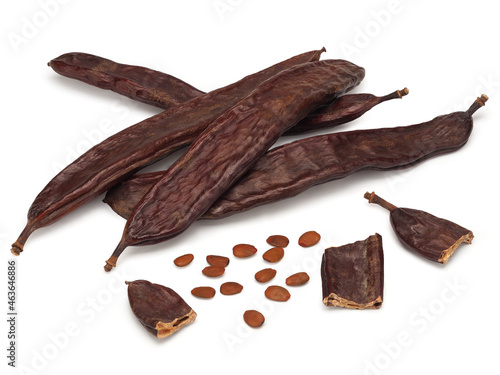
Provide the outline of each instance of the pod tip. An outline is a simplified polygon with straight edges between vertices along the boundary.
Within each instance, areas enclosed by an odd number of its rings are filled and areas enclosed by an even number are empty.
[[[112,256],[106,261],[106,266],[105,264],[104,269],[106,272],[110,272],[116,265],[117,257],[113,256]]]
[[[11,253],[16,256],[19,256],[22,251],[23,251],[22,247],[17,246],[19,245],[13,244],[11,249]]]
[[[405,87],[404,89],[400,90],[397,91],[399,97],[401,98],[409,94],[409,89]]]
[[[466,112],[467,112],[469,116],[471,116],[480,108],[484,106],[488,99],[489,99],[487,95],[483,94],[481,96],[477,98],[471,106]]]
[[[371,192],[367,192],[364,194],[364,198],[368,200],[370,204],[371,202],[372,204],[373,197],[375,194],[374,192],[370,193]]]

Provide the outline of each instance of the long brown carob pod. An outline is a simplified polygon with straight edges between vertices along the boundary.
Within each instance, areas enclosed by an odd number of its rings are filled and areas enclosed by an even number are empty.
[[[334,306],[355,309],[377,309],[381,307],[383,300],[384,274],[384,259],[382,243],[382,238],[379,234],[375,234],[362,241],[356,242],[338,247],[333,247],[326,249],[322,257],[321,272],[323,291],[323,303],[327,306]]]
[[[197,89],[183,81],[170,75],[144,67],[122,64],[95,55],[84,53],[75,52],[64,54],[50,61],[48,65],[57,73],[103,89],[110,90],[138,101],[165,109],[169,108],[204,94],[204,92]]]
[[[454,253],[461,243],[465,243],[470,244],[474,236],[471,231],[451,221],[437,217],[425,211],[408,208],[403,208],[397,207],[381,198],[374,193],[367,193],[363,196],[371,203],[377,204],[390,211],[390,221],[398,239],[405,245],[426,258],[439,263],[445,264]]]
[[[410,166],[438,154],[457,150],[467,142],[472,130],[472,114],[487,101],[487,97],[483,95],[474,102],[468,111],[455,113],[437,117],[431,121],[415,125],[390,128],[373,129],[334,133],[301,139],[270,150],[233,186],[212,205],[202,218],[207,219],[220,219],[259,206],[297,195],[311,187],[325,182],[343,178],[355,172],[363,170],[389,170]],[[161,176],[164,172],[154,172],[134,176],[110,190],[104,200],[121,216],[128,218],[132,210],[148,190]]]
[[[116,134],[111,136],[85,153],[54,177],[35,199],[28,212],[28,222],[18,239],[12,246],[12,253],[17,256],[21,252],[27,239],[34,230],[51,224],[70,212],[99,195],[145,166],[192,142],[210,123],[250,93],[260,84],[277,73],[304,62],[317,61],[324,49],[298,55],[245,78],[228,86],[198,97],[127,128]],[[365,71],[359,68],[360,73]]]
[[[135,315],[146,329],[157,337],[162,338],[169,336],[183,327],[195,321],[197,315],[189,305],[174,291],[167,287],[144,280],[137,280],[132,282],[125,282],[128,286],[128,297],[131,309]]]
[[[169,169],[161,179],[154,185],[137,205],[128,220],[120,242],[105,266],[107,271],[114,267],[119,256],[126,247],[133,245],[147,245],[162,242],[183,232],[209,208],[219,196],[223,193],[262,156],[281,135],[284,131],[298,122],[315,108],[332,100],[346,91],[358,85],[364,76],[364,69],[344,60],[325,60],[303,64],[279,73],[263,83],[248,96],[213,122],[207,129]]]
[[[67,77],[77,79],[83,82],[124,95],[132,99],[166,109],[174,105],[203,94],[203,92],[194,88],[190,85],[170,75],[143,67],[116,63],[110,60],[94,55],[83,53],[68,53],[48,62],[54,71]],[[332,103],[314,111],[292,128],[286,131],[283,135],[293,135],[336,126],[352,121],[380,103],[405,96],[410,91],[406,88],[380,97],[367,93],[345,95],[336,99]]]
[[[298,127],[302,128],[304,131],[336,126],[343,124],[361,116],[374,106],[385,101],[405,96],[410,92],[406,88],[381,97],[370,94],[350,94],[344,95],[336,99],[330,104],[318,110],[307,116],[289,130],[293,130]],[[137,174],[111,188],[107,193],[104,202],[108,204],[119,214],[123,217],[127,218],[135,206],[152,186],[161,178],[165,171]]]

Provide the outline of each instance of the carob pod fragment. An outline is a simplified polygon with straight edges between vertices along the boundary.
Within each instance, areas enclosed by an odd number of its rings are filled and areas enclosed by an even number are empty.
[[[487,99],[486,95],[481,95],[466,112],[454,112],[417,125],[341,132],[304,138],[272,149],[257,161],[252,168],[218,199],[202,217],[204,219],[220,219],[265,204],[274,202],[297,195],[315,185],[346,177],[355,172],[363,170],[372,170],[385,171],[414,165],[433,156],[454,151],[460,149],[468,140],[473,128],[472,114],[479,108],[484,105]],[[107,192],[106,201],[121,217],[128,218],[133,207],[165,172],[137,174]]]
[[[196,140],[180,158],[176,160],[163,176],[146,194],[133,210],[127,221],[121,238],[110,258],[106,261],[105,270],[109,271],[113,268],[122,252],[129,246],[140,246],[156,244],[170,239],[182,233],[195,221],[272,146],[286,129],[290,128],[314,109],[358,85],[364,76],[364,69],[344,60],[324,60],[299,65],[277,74],[260,85],[248,96],[215,120]]]
[[[150,332],[159,338],[163,338],[169,336],[183,327],[191,323],[195,320],[197,315],[187,303],[174,291],[167,287],[144,280],[138,280],[131,282],[125,282],[128,286],[128,296],[131,309],[144,327]]]
[[[439,263],[445,264],[454,253],[461,243],[465,243],[470,244],[473,238],[473,233],[469,230],[448,220],[437,217],[424,211],[408,208],[401,208],[395,206],[376,195],[374,192],[370,193],[366,192],[364,196],[369,202],[377,204],[390,211],[390,221],[398,239],[405,245],[426,258]]]
[[[338,247],[333,247],[326,249],[323,255],[321,267],[321,273],[323,289],[323,303],[327,306],[334,306],[355,309],[378,309],[382,305],[383,299],[384,273],[384,263],[382,243],[382,238],[379,234],[375,234],[362,241],[356,242]]]
[[[26,240],[36,229],[50,225],[72,211],[81,206],[144,167],[161,159],[176,150],[192,142],[210,124],[222,114],[253,92],[255,88],[277,73],[300,64],[319,59],[323,50],[313,51],[298,55],[254,74],[248,76],[230,85],[199,96],[129,127],[109,137],[83,154],[54,177],[37,196],[29,209],[27,224],[17,240],[12,246],[11,252],[18,256],[23,250]],[[358,73],[362,74],[365,70],[359,69]]]

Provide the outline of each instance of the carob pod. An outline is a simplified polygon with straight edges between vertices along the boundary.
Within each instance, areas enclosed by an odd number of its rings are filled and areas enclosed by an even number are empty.
[[[375,234],[362,241],[356,242],[338,247],[333,247],[326,249],[322,257],[321,272],[323,291],[323,303],[327,306],[334,306],[355,309],[378,309],[382,305],[383,299],[384,273],[384,263],[382,243],[382,238],[379,234]]]
[[[298,55],[259,72],[246,77],[237,82],[225,87],[197,97],[127,128],[108,138],[85,153],[54,177],[35,199],[28,212],[28,222],[18,239],[12,246],[12,254],[19,255],[23,250],[24,244],[32,232],[39,228],[47,226],[106,191],[143,167],[163,158],[170,153],[190,143],[214,120],[249,94],[260,84],[277,73],[302,63],[318,60],[323,50],[319,50]]]
[[[68,53],[52,60],[48,63],[57,73],[104,89],[108,89],[133,99],[165,109],[203,94],[203,92],[180,80],[170,75],[143,67],[116,63],[110,60],[94,55],[83,53]],[[316,110],[302,120],[292,128],[286,131],[283,135],[292,135],[340,125],[356,119],[375,106],[386,101],[403,97],[408,94],[409,90],[405,88],[380,97],[365,93],[344,95],[336,99],[330,104]]]
[[[270,150],[234,185],[220,197],[202,217],[204,219],[220,219],[259,206],[297,195],[315,185],[342,178],[360,170],[391,170],[413,165],[435,155],[457,150],[467,142],[473,127],[472,114],[486,102],[487,98],[484,94],[474,102],[468,111],[451,113],[420,124],[402,127],[349,131],[304,138]],[[156,172],[136,175],[116,186],[106,194],[105,201],[116,212],[124,218],[128,218],[132,210],[148,190],[165,172]]]
[[[159,338],[167,337],[195,320],[197,315],[187,303],[174,291],[167,287],[144,280],[137,280],[132,282],[125,282],[128,286],[128,296],[131,309],[144,327],[150,332]]]
[[[398,239],[405,245],[426,258],[439,263],[445,264],[454,253],[461,243],[465,243],[470,244],[474,236],[471,231],[452,222],[435,216],[424,211],[408,208],[401,208],[395,206],[376,195],[374,192],[370,193],[366,192],[364,196],[371,203],[377,204],[390,211],[390,221]]]
[[[66,77],[72,78],[103,89],[110,90],[140,102],[166,109],[204,94],[204,92],[199,90],[179,79],[170,75],[144,67],[122,64],[91,54],[76,52],[64,54],[52,60],[48,64],[54,71]]]
[[[109,271],[114,267],[119,256],[127,246],[150,245],[165,241],[183,232],[196,220],[243,174],[274,144],[284,131],[294,125],[314,109],[358,85],[364,76],[364,69],[344,60],[326,60],[302,64],[277,74],[263,83],[248,96],[217,119],[208,128],[169,169],[165,174],[146,194],[134,209],[127,222],[121,239],[111,257],[106,261],[105,270]]]

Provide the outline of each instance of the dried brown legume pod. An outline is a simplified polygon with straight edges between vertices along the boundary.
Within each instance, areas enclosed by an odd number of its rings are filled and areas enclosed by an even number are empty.
[[[222,195],[202,217],[204,219],[220,219],[265,204],[274,202],[297,195],[315,185],[342,178],[360,170],[375,170],[382,171],[411,166],[433,156],[458,150],[467,142],[473,127],[472,114],[485,103],[487,98],[484,94],[474,102],[468,111],[451,113],[420,124],[408,126],[341,132],[304,138],[270,150],[234,185]],[[122,217],[127,218],[135,205],[164,172],[139,174],[116,186],[107,193],[105,201]]]
[[[117,259],[128,246],[149,245],[165,241],[180,234],[202,215],[211,205],[275,143],[284,131],[292,126],[318,106],[330,101],[340,94],[357,86],[364,76],[364,69],[344,60],[325,60],[302,64],[277,74],[263,83],[248,96],[213,122],[209,127],[168,170],[165,174],[146,194],[134,209],[127,221],[122,237],[114,252],[106,262],[105,270],[109,271],[116,266]]]
[[[182,81],[170,75],[144,67],[122,64],[91,54],[76,52],[64,54],[50,61],[48,65],[57,73],[103,89],[110,90],[138,101],[166,109],[199,96],[205,93]]]
[[[355,309],[378,309],[382,305],[383,299],[384,273],[384,263],[382,243],[382,239],[379,234],[375,234],[362,241],[356,242],[338,247],[332,247],[325,250],[322,260],[321,271],[323,290],[323,303],[327,306],[345,307]]]
[[[260,84],[277,73],[297,65],[310,61],[317,61],[323,50],[308,52],[291,58],[225,87],[197,97],[143,121],[111,136],[82,155],[52,179],[35,199],[28,212],[28,222],[18,239],[12,246],[12,254],[18,255],[22,252],[27,239],[34,230],[47,226],[104,192],[141,168],[162,158],[174,151],[190,143],[213,121],[249,94]]]
[[[161,72],[142,67],[116,63],[112,61],[98,56],[82,53],[67,53],[53,60],[49,64],[56,72],[70,78],[74,78],[87,83],[104,89],[108,89],[133,99],[165,109],[169,108],[174,105],[203,94],[203,92],[172,76]],[[286,131],[284,135],[297,134],[340,125],[356,119],[375,106],[386,101],[403,97],[408,94],[408,89],[406,88],[378,98],[371,94],[351,94],[335,99],[333,103],[320,108],[309,115],[292,128]]]
[[[437,217],[424,211],[408,208],[401,208],[395,206],[381,198],[372,192],[371,194],[367,192],[364,197],[369,200],[369,203],[375,203],[390,211],[390,221],[398,239],[405,245],[426,258],[439,263],[445,264],[454,253],[461,243],[465,243],[470,244],[474,236],[471,231],[448,220]]]
[[[128,286],[128,295],[130,306],[134,314],[145,328],[159,338],[168,336],[194,321],[197,315],[187,303],[174,291],[167,287],[144,280],[137,280],[132,282],[125,282]]]

